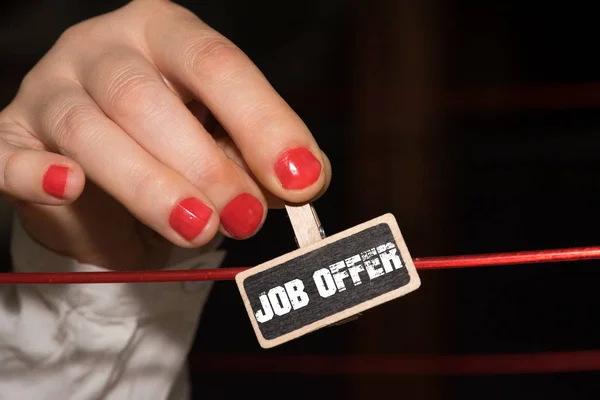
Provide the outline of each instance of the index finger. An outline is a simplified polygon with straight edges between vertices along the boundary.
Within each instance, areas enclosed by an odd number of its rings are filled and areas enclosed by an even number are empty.
[[[227,39],[187,11],[176,7],[150,22],[148,28],[148,47],[154,62],[166,78],[184,87],[195,97],[205,104],[229,134],[241,152],[249,168],[264,187],[278,197],[291,202],[302,202],[310,200],[320,192],[327,180],[322,153],[310,131],[299,117],[272,87],[264,76],[243,52]]]

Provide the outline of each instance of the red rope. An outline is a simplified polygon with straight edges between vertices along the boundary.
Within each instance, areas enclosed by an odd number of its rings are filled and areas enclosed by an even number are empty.
[[[149,271],[118,271],[100,272],[48,273],[0,273],[0,284],[66,284],[99,283],[152,282],[199,281],[233,280],[238,273],[251,267],[191,270]],[[600,246],[536,251],[514,252],[476,255],[414,258],[414,265],[420,270],[460,268],[555,262],[600,259]]]
[[[255,374],[358,375],[396,376],[401,375],[485,375],[575,372],[600,370],[600,350],[584,351],[506,354],[474,355],[428,356],[393,355],[345,355],[295,354],[289,355],[260,353],[260,355],[245,354],[196,354],[191,359],[193,372],[217,372]]]
[[[263,353],[259,356],[247,355],[200,355],[193,360],[194,371],[223,372],[257,373],[272,374],[279,373],[325,375],[378,375],[382,376],[415,375],[474,375],[572,372],[600,370],[600,350],[591,351],[489,355],[419,356],[356,355],[275,355]],[[0,273],[0,284],[52,284],[154,282],[231,280],[240,272],[250,267],[216,269],[164,271],[129,271],[58,273]],[[592,247],[460,256],[414,258],[415,265],[419,270],[493,266],[600,259],[600,246]],[[248,365],[252,365],[251,370],[246,369]]]

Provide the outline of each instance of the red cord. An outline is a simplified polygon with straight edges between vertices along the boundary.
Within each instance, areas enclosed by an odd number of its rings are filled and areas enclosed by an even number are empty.
[[[201,355],[192,359],[195,373],[208,368],[211,373],[219,372],[260,373],[268,374],[281,373],[323,375],[377,375],[384,376],[413,375],[477,375],[543,373],[591,371],[600,370],[600,350],[592,351],[487,355],[425,356],[343,355],[271,355],[263,353],[259,356],[245,355]],[[240,272],[251,267],[216,269],[164,271],[128,271],[60,273],[0,273],[0,284],[52,284],[152,282],[231,280]],[[600,259],[600,246],[592,247],[460,256],[414,258],[415,266],[421,270],[478,267]],[[252,364],[251,371],[246,368]]]
[[[71,273],[0,273],[0,284],[66,284],[99,283],[154,282],[199,281],[233,280],[238,273],[251,267],[192,270],[146,271],[75,272]],[[459,256],[414,258],[414,265],[420,270],[460,268],[538,263],[544,263],[581,260],[600,259],[600,246],[590,247],[548,250]]]
[[[508,265],[538,263],[546,263],[583,260],[600,259],[600,246],[586,247],[536,251],[514,252],[475,255],[440,257],[418,258],[413,259],[417,269],[427,269],[460,268]]]
[[[411,375],[485,375],[575,372],[600,370],[600,350],[595,350],[583,351],[505,354],[432,356],[388,355],[360,355],[288,354],[290,355],[262,353],[256,355],[248,354],[196,354],[191,357],[192,371],[196,373],[208,372],[213,373],[275,374],[314,375],[367,375],[388,376]]]

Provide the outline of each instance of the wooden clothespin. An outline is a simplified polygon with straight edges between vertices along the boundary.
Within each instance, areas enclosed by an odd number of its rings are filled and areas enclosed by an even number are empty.
[[[236,282],[260,345],[264,348],[271,348],[327,326],[337,325],[356,318],[361,312],[404,295],[419,288],[420,280],[394,216],[389,213],[327,238],[312,204],[300,205],[287,205],[286,209],[291,222],[299,249],[245,271],[236,276]]]

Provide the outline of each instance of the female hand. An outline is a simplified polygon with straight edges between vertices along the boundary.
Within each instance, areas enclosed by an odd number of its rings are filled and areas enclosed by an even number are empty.
[[[264,222],[267,207],[281,207],[281,200],[297,203],[311,200],[325,190],[330,179],[330,164],[307,128],[242,51],[187,10],[166,0],[137,0],[113,12],[83,22],[68,29],[25,78],[14,101],[0,113],[0,190],[14,202],[25,230],[45,247],[83,262],[115,269],[160,267],[169,244],[185,247],[201,247],[219,232],[239,240],[252,236]],[[209,127],[212,116],[218,123],[217,130]]]

